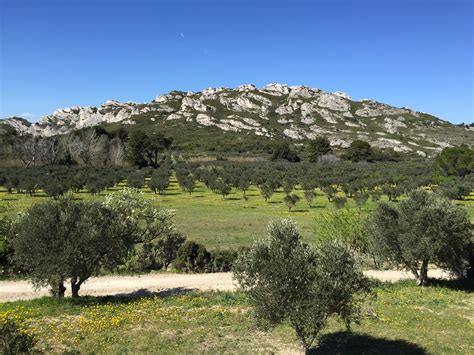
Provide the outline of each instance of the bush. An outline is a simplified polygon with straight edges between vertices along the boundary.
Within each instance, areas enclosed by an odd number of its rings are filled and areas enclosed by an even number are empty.
[[[212,272],[230,272],[237,257],[237,252],[230,250],[216,250],[211,253],[212,259],[211,264],[212,262]]]
[[[326,324],[330,316],[337,315],[349,327],[351,321],[358,319],[360,299],[355,295],[369,291],[369,282],[357,265],[350,252],[338,243],[325,243],[316,250],[301,241],[301,236],[291,218],[270,223],[268,238],[259,240],[248,250],[240,254],[234,266],[234,277],[242,288],[247,292],[254,315],[259,325],[265,328],[273,327],[287,321],[295,331],[304,348],[308,350]]]
[[[344,207],[347,202],[347,198],[343,196],[334,196],[332,200],[333,203],[336,208],[336,209],[340,209]]]
[[[125,270],[133,272],[145,272],[153,270],[158,270],[162,268],[163,264],[156,258],[156,254],[153,245],[150,243],[144,243],[137,246],[130,252],[127,260],[125,264]]]
[[[186,240],[186,238],[182,235],[173,231],[169,233],[166,233],[163,237],[158,239],[154,244],[154,251],[157,259],[163,266],[165,270],[167,269],[170,264],[177,256],[177,252]]]
[[[34,336],[30,334],[22,327],[16,322],[10,319],[0,320],[0,353],[7,355],[32,353],[33,348],[36,343]]]
[[[354,140],[347,149],[344,155],[344,159],[350,160],[354,162],[364,161],[368,161],[372,154],[372,148],[369,143],[361,140]]]
[[[459,147],[448,147],[444,149],[436,159],[435,163],[439,170],[443,173],[447,175],[461,176],[465,176],[473,172],[474,172],[474,150],[464,145]]]
[[[308,153],[309,161],[313,163],[318,162],[318,161],[322,155],[328,154],[331,150],[329,138],[325,137],[318,137],[311,141],[310,142],[308,148]]]
[[[459,182],[451,182],[447,183],[442,183],[436,191],[436,192],[445,197],[452,200],[463,200],[465,196],[469,195],[471,188],[470,184]]]
[[[188,272],[208,272],[212,270],[211,263],[212,258],[211,255],[203,245],[196,243],[192,241],[187,241],[178,249],[174,265],[176,269]]]
[[[366,192],[356,192],[354,195],[354,199],[356,203],[357,207],[361,208],[361,207],[367,203],[369,196],[370,195]]]
[[[278,143],[274,148],[272,153],[271,160],[275,161],[280,160],[285,160],[291,162],[298,162],[301,160],[297,154],[293,149],[291,149],[288,143]]]
[[[334,240],[342,243],[352,250],[362,253],[366,253],[368,249],[368,243],[365,228],[365,221],[366,215],[360,209],[348,208],[340,209],[318,213],[315,218],[315,231],[317,240],[321,242]]]
[[[433,263],[459,276],[465,275],[467,263],[467,249],[472,239],[471,224],[467,212],[461,207],[450,203],[447,199],[435,194],[419,189],[410,193],[408,199],[401,201],[396,207],[382,202],[368,220],[366,226],[370,247],[376,255],[385,260],[401,266],[413,273],[420,285],[426,285],[428,281],[427,271],[429,263]]]
[[[13,254],[13,250],[9,242],[8,238],[11,226],[11,221],[4,217],[0,219],[0,274],[2,275],[6,274],[10,271],[11,265],[11,259]]]

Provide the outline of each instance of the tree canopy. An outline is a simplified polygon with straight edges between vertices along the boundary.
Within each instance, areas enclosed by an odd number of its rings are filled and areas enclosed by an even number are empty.
[[[443,173],[447,175],[464,176],[474,172],[474,150],[470,148],[465,145],[461,145],[463,146],[445,148],[436,159],[436,165],[441,171]]]
[[[426,285],[428,281],[428,263],[433,263],[459,276],[465,275],[467,264],[467,248],[472,240],[471,225],[467,211],[459,206],[451,204],[449,200],[437,194],[431,193],[418,189],[410,193],[408,198],[395,205],[381,203],[367,221],[367,233],[372,250],[384,260],[388,261],[401,266],[413,273],[420,285]]]

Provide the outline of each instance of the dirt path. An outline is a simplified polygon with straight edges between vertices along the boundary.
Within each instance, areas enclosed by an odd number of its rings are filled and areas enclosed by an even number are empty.
[[[152,294],[156,292],[177,292],[187,290],[234,290],[236,286],[232,279],[231,273],[193,274],[154,274],[139,276],[108,276],[91,278],[81,287],[80,294],[97,296],[108,295],[143,295]],[[46,288],[35,291],[32,287],[31,283],[27,281],[0,281],[0,302],[5,302],[24,299],[30,299],[50,295]],[[388,281],[392,282],[404,279],[408,279],[412,278],[411,274],[405,272],[392,270],[382,271],[368,270],[365,274],[383,281]],[[438,278],[449,278],[448,274],[441,270],[430,270],[428,276]]]

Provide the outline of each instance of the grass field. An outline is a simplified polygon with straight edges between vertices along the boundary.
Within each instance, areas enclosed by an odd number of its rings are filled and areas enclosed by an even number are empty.
[[[257,329],[251,318],[250,309],[244,294],[221,292],[197,293],[186,293],[139,298],[87,297],[76,299],[58,299],[48,298],[0,304],[0,318],[10,317],[24,321],[25,327],[39,338],[38,349],[46,352],[125,353],[149,352],[170,353],[213,353],[232,352],[237,353],[285,351],[294,353],[301,350],[291,328],[285,324],[267,333]],[[345,332],[343,325],[334,320],[325,331],[320,343],[320,352],[365,353],[451,353],[468,354],[474,352],[474,293],[438,285],[424,288],[417,287],[413,282],[401,282],[393,285],[381,285],[376,288],[376,299],[366,303],[362,324],[353,326],[352,333]]]
[[[172,179],[170,187],[164,195],[156,195],[147,188],[142,189],[146,197],[154,200],[156,204],[175,212],[175,220],[178,230],[186,235],[188,239],[194,240],[203,244],[210,249],[219,248],[226,249],[247,245],[255,238],[263,235],[270,220],[290,216],[296,221],[303,236],[307,241],[311,242],[315,241],[315,215],[334,208],[332,204],[328,202],[325,196],[319,191],[310,208],[303,197],[303,193],[300,189],[295,191],[301,199],[290,213],[283,202],[284,193],[279,189],[266,203],[261,196],[258,188],[253,187],[247,192],[248,200],[244,201],[242,192],[234,189],[230,195],[225,199],[209,190],[202,184],[198,182],[196,190],[190,195],[182,192],[175,179]],[[24,210],[34,203],[44,201],[50,198],[41,192],[32,197],[22,194],[8,194],[3,188],[0,192],[0,216],[14,217],[17,213]],[[464,201],[456,202],[465,205],[474,223],[474,194]],[[82,192],[73,196],[79,200],[98,199],[103,199],[106,192],[98,196],[92,196],[86,192]],[[364,209],[371,210],[375,208],[375,204],[370,199]],[[348,208],[355,208],[355,203],[349,198]],[[111,191],[122,188],[118,186]]]

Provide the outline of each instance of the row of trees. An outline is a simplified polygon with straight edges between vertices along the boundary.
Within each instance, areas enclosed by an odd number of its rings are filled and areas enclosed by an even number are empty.
[[[306,152],[307,161],[314,163],[328,161],[336,161],[341,158],[350,161],[355,162],[364,161],[368,162],[385,161],[397,161],[402,159],[402,155],[392,150],[382,150],[371,146],[368,142],[357,139],[352,142],[347,149],[341,150],[343,151],[337,155],[328,156],[333,152],[329,139],[326,137],[322,136],[309,141],[305,148]],[[275,145],[272,152],[271,160],[275,161],[280,160],[285,160],[291,162],[298,162],[302,160],[294,147],[291,147],[289,143],[283,142]]]
[[[141,263],[160,261],[165,268],[173,259],[176,266],[186,271],[227,271],[233,265],[234,277],[248,294],[256,318],[263,327],[271,327],[288,321],[307,351],[332,316],[338,316],[349,329],[352,322],[359,319],[362,302],[371,292],[371,282],[363,275],[355,254],[370,252],[389,265],[405,268],[413,273],[420,285],[425,286],[428,282],[428,265],[434,264],[447,270],[460,277],[464,276],[472,260],[474,240],[468,214],[462,207],[452,204],[444,197],[419,189],[411,192],[406,199],[397,204],[383,203],[366,219],[358,218],[357,232],[349,239],[335,239],[332,232],[325,241],[313,247],[304,243],[294,223],[289,219],[275,222],[270,225],[268,238],[256,242],[248,249],[242,250],[239,254],[227,252],[209,252],[199,244],[188,242],[176,232],[169,212],[161,210],[132,190],[108,195],[104,202],[75,202],[69,199],[61,199],[33,206],[15,222],[4,221],[0,224],[3,241],[10,250],[9,260],[31,277],[36,286],[49,285],[56,296],[64,296],[66,279],[70,282],[73,297],[77,297],[81,286],[91,276],[105,270],[113,270],[136,258]]]
[[[26,166],[57,165],[71,165],[76,164],[88,166],[120,166],[132,164],[138,167],[158,167],[164,155],[185,150],[185,146],[175,143],[171,137],[165,135],[157,129],[147,129],[131,126],[126,129],[122,127],[118,129],[106,128],[98,126],[77,130],[67,134],[44,137],[21,133],[14,131],[0,132],[0,141],[2,145],[0,152],[3,157],[10,157],[11,162]],[[387,149],[383,150],[372,146],[367,142],[357,139],[352,142],[348,148],[333,150],[327,137],[322,136],[311,140],[304,141],[300,144],[294,146],[288,139],[277,139],[262,143],[266,147],[272,161],[281,160],[291,162],[298,162],[302,160],[313,163],[327,161],[333,161],[341,159],[355,162],[362,161],[372,162],[383,161],[397,161],[405,159],[406,155]]]
[[[412,162],[391,162],[371,164],[342,162],[325,165],[277,163],[234,163],[225,161],[205,163],[187,163],[182,161],[174,162],[170,158],[161,160],[158,169],[146,168],[137,171],[132,168],[118,168],[41,167],[6,169],[0,170],[0,183],[10,192],[16,191],[34,195],[37,190],[41,189],[50,196],[56,197],[69,191],[78,192],[85,189],[94,195],[114,186],[119,182],[126,182],[130,187],[139,188],[147,186],[156,193],[163,194],[170,185],[170,178],[174,172],[181,189],[191,194],[195,190],[197,181],[204,183],[206,187],[225,198],[233,188],[241,191],[244,199],[247,199],[247,192],[252,185],[260,189],[262,197],[267,201],[279,188],[285,192],[285,202],[290,209],[300,197],[291,193],[298,187],[303,190],[305,198],[310,207],[317,188],[323,192],[327,198],[338,206],[343,205],[347,198],[353,198],[359,204],[365,203],[369,197],[377,201],[383,193],[391,200],[395,200],[400,196],[420,186],[430,186],[441,194],[451,199],[461,199],[472,190],[474,183],[474,174],[459,176],[438,175],[436,169],[428,163]],[[346,198],[338,196],[342,192]]]
[[[13,132],[1,137],[3,145],[2,150],[4,156],[9,156],[14,160],[21,162],[25,167],[34,166],[74,165],[91,166],[123,166],[130,162],[139,167],[150,166],[154,168],[158,167],[163,155],[172,147],[172,140],[153,130],[149,131],[138,129],[132,130],[130,134],[123,128],[116,131],[108,131],[99,126],[74,131],[68,134],[44,137]]]

